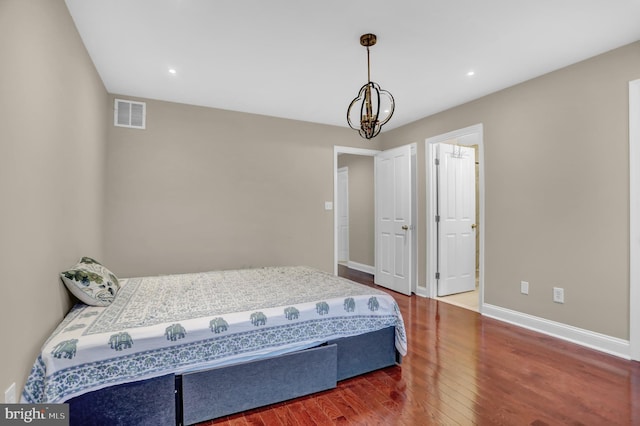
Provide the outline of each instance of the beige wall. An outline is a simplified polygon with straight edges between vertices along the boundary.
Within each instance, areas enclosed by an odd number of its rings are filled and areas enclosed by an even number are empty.
[[[628,81],[640,78],[640,42],[629,45],[383,134],[383,144],[386,148],[418,141],[419,231],[419,284],[425,285],[425,188],[424,139],[478,123],[484,124],[486,213],[485,239],[485,302],[491,304],[623,339],[629,339],[629,248]],[[565,287],[565,304],[552,303],[553,286]],[[530,281],[530,295],[519,294],[521,280]]]
[[[375,266],[375,237],[374,230],[375,226],[374,209],[374,157],[370,156],[347,154],[341,154],[338,158],[338,167],[348,167],[349,185],[349,260],[368,266]]]
[[[147,130],[138,130],[109,126],[108,175],[106,210],[106,227],[107,259],[112,269],[123,276],[134,276],[262,266],[303,264],[333,272],[333,211],[324,211],[324,202],[333,200],[333,145],[371,148],[373,144],[362,139],[350,129],[159,101],[147,100]]]
[[[3,347],[0,369],[0,391],[4,391],[13,381],[17,383],[19,392],[40,348],[49,334],[69,309],[71,301],[59,277],[59,272],[72,265],[83,255],[103,256],[102,240],[107,103],[107,95],[62,0],[0,0],[0,153],[0,193],[2,197],[0,212],[0,270],[2,274],[2,296],[0,300],[0,319]]]

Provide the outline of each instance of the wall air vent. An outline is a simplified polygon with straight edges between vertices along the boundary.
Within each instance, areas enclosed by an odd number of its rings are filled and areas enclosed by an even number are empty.
[[[146,103],[119,99],[115,99],[114,118],[114,124],[115,126],[141,129],[145,129],[146,121]]]

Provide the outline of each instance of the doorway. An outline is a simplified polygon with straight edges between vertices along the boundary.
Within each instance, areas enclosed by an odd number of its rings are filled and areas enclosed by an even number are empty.
[[[374,157],[350,154],[341,154],[338,158],[338,196],[336,206],[338,233],[338,263],[354,270],[374,274],[375,259],[374,210],[375,205],[374,186]]]
[[[473,172],[476,184],[474,190],[476,201],[474,208],[478,214],[467,223],[461,222],[466,228],[472,229],[477,239],[474,243],[477,256],[474,260],[475,272],[474,283],[477,283],[477,289],[447,297],[441,300],[469,309],[482,312],[484,296],[484,170],[483,163],[484,153],[482,124],[479,124],[426,139],[425,143],[426,161],[427,241],[427,297],[438,298],[438,286],[443,294],[441,280],[446,277],[440,274],[441,270],[445,270],[452,265],[469,263],[471,259],[457,258],[454,250],[448,249],[442,237],[439,233],[443,228],[439,222],[438,211],[440,198],[438,191],[443,185],[438,180],[448,178],[440,173],[436,166],[439,148],[443,144],[449,144],[455,146],[464,147],[467,152],[475,145],[475,156],[477,165]]]
[[[416,249],[415,238],[416,206],[415,200],[416,164],[416,144],[411,144],[384,151],[369,150],[334,146],[334,274],[338,274],[340,268],[346,266],[375,276],[375,283],[407,295],[416,291]],[[348,164],[338,158],[367,156],[369,167],[368,171],[366,191],[370,191],[369,204],[365,211],[357,212],[352,207],[355,198],[353,187],[349,184],[350,222],[350,233],[357,231],[356,227],[364,219],[365,227],[359,231],[366,237],[349,238],[349,260],[341,262],[340,225],[340,193],[345,193],[339,189],[340,181],[338,170]],[[355,177],[354,169],[349,167],[349,182]],[[366,242],[366,247],[357,248],[356,243],[361,244],[362,240]],[[356,253],[366,254],[357,258]]]

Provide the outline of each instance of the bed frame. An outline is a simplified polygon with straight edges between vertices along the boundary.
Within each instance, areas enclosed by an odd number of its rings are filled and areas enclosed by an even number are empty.
[[[270,358],[246,362],[179,375],[172,374],[137,382],[121,384],[92,392],[70,399],[70,425],[188,425],[330,389],[336,387],[338,381],[400,363],[401,357],[395,348],[395,330],[393,326],[381,330],[356,336],[329,341],[319,346]]]

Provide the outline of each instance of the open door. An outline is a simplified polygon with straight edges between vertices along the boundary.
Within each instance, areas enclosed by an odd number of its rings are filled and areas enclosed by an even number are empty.
[[[436,148],[436,181],[437,193],[436,200],[437,248],[437,293],[439,297],[457,293],[475,290],[476,282],[476,237],[475,168],[475,150],[471,147],[442,143],[437,143]]]
[[[376,257],[374,282],[380,285],[403,294],[411,295],[415,278],[414,268],[415,264],[415,243],[414,234],[415,212],[414,190],[415,180],[415,143],[388,150],[376,154],[374,163],[375,185],[375,246]]]

